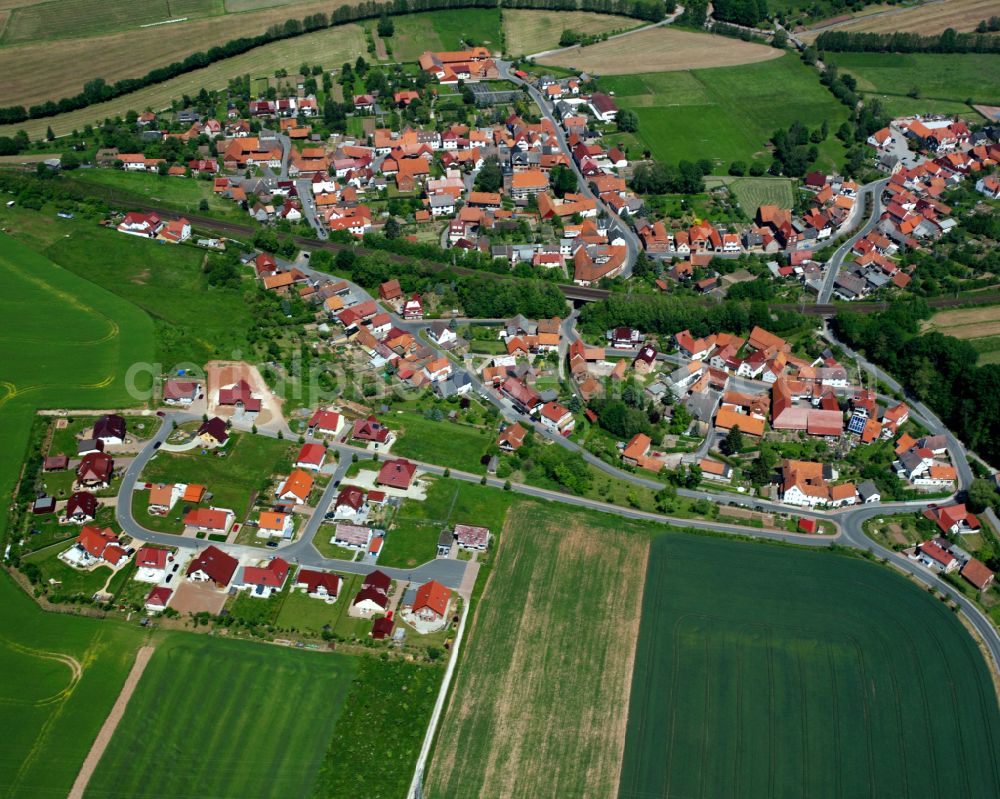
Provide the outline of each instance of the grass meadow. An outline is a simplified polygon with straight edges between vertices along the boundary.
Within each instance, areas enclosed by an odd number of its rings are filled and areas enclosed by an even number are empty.
[[[447,467],[480,474],[485,474],[485,466],[480,463],[480,459],[495,439],[490,430],[445,420],[435,421],[427,418],[420,413],[410,411],[393,414],[387,418],[387,424],[398,431],[398,438],[392,449],[393,455],[431,462]]]
[[[142,240],[97,226],[90,220],[71,220],[65,229],[69,234],[56,239],[43,250],[46,256],[61,266],[123,298],[149,314],[156,326],[155,359],[167,370],[184,363],[202,364],[213,358],[230,358],[237,349],[246,349],[245,332],[250,323],[250,312],[240,290],[209,287],[202,268],[206,253],[194,246],[165,244]]]
[[[95,737],[117,697],[143,638],[140,628],[120,623],[45,613],[5,574],[0,575],[0,602],[4,610],[0,622],[0,722],[8,732],[0,765],[0,794],[6,797],[66,796]],[[9,470],[4,462],[3,477],[9,478]]]
[[[1000,765],[996,759],[1000,723],[995,692],[983,658],[970,636],[944,605],[897,574],[869,562],[830,554],[729,541],[719,538],[667,534],[652,541],[632,691],[620,799],[642,796],[940,796],[993,797],[1000,793]],[[934,744],[950,740],[946,753]]]
[[[726,185],[739,202],[741,207],[749,217],[753,217],[758,207],[765,204],[772,204],[789,209],[794,208],[795,198],[795,183],[792,179],[778,178],[710,178],[705,182],[709,188],[719,185]]]
[[[575,11],[557,11],[518,9],[503,9],[503,26],[506,51],[515,56],[527,55],[558,47],[563,30],[569,30],[588,35],[630,30],[643,24],[632,18],[607,14]]]
[[[526,502],[511,508],[493,567],[463,647],[463,663],[440,729],[426,785],[427,795],[445,799],[475,796],[534,797],[544,796],[609,797],[616,793],[623,748],[632,664],[638,628],[649,539],[627,521],[604,515],[567,511],[562,507]]]
[[[614,91],[620,107],[633,109],[639,116],[639,128],[635,141],[659,160],[670,162],[707,158],[715,162],[721,175],[734,160],[750,162],[757,158],[769,164],[771,160],[765,146],[774,131],[797,120],[814,129],[826,119],[832,132],[848,117],[848,111],[819,83],[814,71],[793,56],[787,54],[778,59],[742,66],[602,77],[599,82],[603,91]],[[844,147],[832,134],[820,146],[820,166],[832,166],[843,160]]]
[[[309,795],[359,665],[354,657],[337,654],[305,653],[285,648],[178,633],[161,640],[85,793],[87,799],[158,797],[190,794],[193,785],[201,796],[287,797]]]
[[[396,515],[379,560],[380,565],[404,568],[417,566],[435,558],[438,538],[442,530],[463,523],[488,527],[496,538],[504,526],[505,517],[512,500],[510,493],[479,485],[441,477],[434,477],[429,487],[425,501],[406,500]]]
[[[436,12],[428,12],[394,16],[394,35],[383,39],[392,50],[391,60],[399,62],[415,62],[425,50],[442,51],[462,49],[466,40],[499,50],[501,25],[500,8],[468,8]],[[375,22],[367,23],[373,30]]]
[[[829,60],[843,72],[849,73],[857,78],[859,91],[879,96],[900,97],[914,101],[908,104],[920,110],[923,101],[937,101],[963,103],[969,99],[981,104],[1000,104],[1000,60],[995,55],[981,54],[891,54],[869,53],[830,53]],[[919,88],[919,98],[906,98],[907,94],[914,88]],[[967,107],[965,113],[973,113]]]

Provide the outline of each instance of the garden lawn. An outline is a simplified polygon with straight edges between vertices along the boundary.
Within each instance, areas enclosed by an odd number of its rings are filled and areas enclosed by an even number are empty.
[[[781,178],[751,178],[731,178],[725,179],[709,178],[706,182],[711,186],[717,183],[726,185],[731,193],[735,196],[747,216],[753,218],[759,206],[766,204],[774,204],[781,208],[790,209],[794,207],[795,199],[795,192],[793,180]]]
[[[352,618],[348,614],[348,610],[364,579],[362,575],[340,575],[342,579],[341,592],[336,602],[329,605],[322,600],[311,598],[302,589],[288,590],[277,618],[276,626],[281,629],[288,629],[317,637],[322,634],[324,627],[328,625],[333,633],[347,639],[366,639],[371,628],[371,619]]]
[[[1000,764],[996,757],[1000,725],[995,690],[978,647],[947,607],[893,571],[872,563],[835,554],[682,534],[664,534],[651,544],[619,799],[641,796],[903,796],[907,795],[993,797],[1000,794]],[[933,744],[942,739],[954,742],[945,754]]]
[[[431,420],[419,413],[405,411],[389,415],[385,420],[388,425],[398,431],[398,437],[392,448],[392,455],[431,463],[468,472],[485,474],[485,466],[479,462],[489,446],[494,443],[491,429],[478,428],[445,419],[438,421]]]
[[[510,493],[487,487],[447,478],[432,478],[425,501],[405,500],[394,521],[379,559],[379,564],[387,566],[413,567],[434,559],[438,538],[442,530],[452,528],[456,523],[488,527],[494,535],[494,545],[503,526],[512,498]]]
[[[516,505],[509,514],[496,559],[463,648],[463,663],[439,732],[426,784],[427,794],[442,799],[476,796],[533,797],[543,796],[608,797],[616,794],[625,738],[626,716],[649,540],[642,527],[615,517],[567,510],[562,506],[528,502]]]
[[[980,104],[1000,104],[1000,58],[987,54],[925,54],[829,53],[829,61],[857,78],[859,90],[870,93],[905,96],[914,88],[919,89],[920,99],[952,101],[963,103],[969,98]]]
[[[224,450],[225,457],[218,457],[217,450],[210,450],[204,455],[199,448],[182,453],[158,452],[146,466],[141,476],[142,480],[155,483],[193,483],[205,485],[208,492],[213,494],[212,505],[234,510],[238,521],[243,521],[250,506],[251,495],[260,490],[264,482],[274,475],[288,475],[296,446],[284,441],[257,435],[237,432],[232,434]]]
[[[7,732],[0,774],[0,793],[6,797],[66,796],[99,729],[119,693],[144,636],[137,626],[106,620],[45,613],[5,574],[0,575],[0,603],[4,609],[0,629],[0,723]]]
[[[285,648],[178,633],[161,640],[84,795],[89,799],[124,796],[153,798],[188,794],[194,784],[200,796],[288,797],[309,794],[358,667],[356,658],[338,654],[309,653]]]
[[[811,128],[817,128],[825,119],[833,132],[848,118],[848,111],[819,83],[816,72],[788,53],[777,59],[744,66],[602,77],[599,82],[602,90],[615,92],[618,106],[635,110],[639,117],[638,139],[658,160],[666,161],[710,159],[722,173],[734,159],[750,163],[755,157],[771,163],[765,146],[776,128],[785,128],[797,120]],[[844,146],[831,134],[820,146],[819,166],[834,166],[843,160]]]

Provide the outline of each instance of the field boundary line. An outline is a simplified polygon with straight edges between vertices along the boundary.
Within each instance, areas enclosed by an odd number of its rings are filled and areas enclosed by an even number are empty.
[[[466,600],[463,605],[463,610],[451,653],[451,657],[448,664],[418,758],[410,787],[406,795],[408,799],[417,799],[421,796],[423,776],[440,719],[443,713],[448,695],[450,685],[458,660],[459,653],[469,613],[470,602]],[[82,793],[75,797],[71,794],[67,799],[82,799]]]
[[[68,799],[83,799],[85,791],[124,714],[126,708],[155,649],[153,645],[145,645],[138,650],[134,662],[120,693],[97,735],[93,744],[84,761],[68,795]]]

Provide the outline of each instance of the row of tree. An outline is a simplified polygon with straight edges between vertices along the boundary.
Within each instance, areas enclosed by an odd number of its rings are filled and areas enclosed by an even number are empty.
[[[760,23],[767,20],[769,16],[766,0],[713,0],[713,17],[719,20],[749,27],[755,27]]]
[[[500,0],[500,5],[507,8],[570,11],[578,10],[599,13],[626,16],[653,22],[660,21],[668,13],[672,13],[675,7],[673,0],[666,2],[659,0]]]
[[[724,302],[708,305],[693,297],[657,295],[612,295],[608,299],[586,305],[580,312],[579,321],[581,329],[590,334],[603,334],[606,330],[620,326],[627,326],[652,334],[671,335],[688,328],[697,338],[721,331],[744,334],[758,324],[779,335],[785,335],[800,329],[810,323],[806,317],[794,311],[770,310],[765,302]]]
[[[884,312],[873,314],[841,311],[834,320],[834,328],[840,338],[852,347],[863,350],[870,359],[897,377],[909,393],[928,404],[967,445],[981,453],[989,462],[1000,460],[1000,364],[976,366],[978,354],[971,343],[935,332],[919,333],[919,321],[929,315],[926,304],[918,299],[896,301]]]
[[[939,53],[1000,53],[1000,38],[982,33],[958,33],[949,27],[942,34],[926,36],[911,32],[873,33],[850,32],[834,30],[821,33],[814,44],[821,50],[847,52]]]
[[[641,194],[665,194],[669,193],[688,194],[696,194],[705,191],[704,176],[711,173],[713,166],[711,162],[706,160],[698,163],[682,160],[676,165],[659,162],[641,163],[634,170],[632,181],[633,190]]]

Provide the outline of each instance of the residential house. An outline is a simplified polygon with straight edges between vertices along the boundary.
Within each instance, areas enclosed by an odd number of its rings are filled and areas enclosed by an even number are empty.
[[[390,460],[383,464],[379,472],[376,482],[377,484],[405,491],[409,488],[414,478],[416,470],[416,465],[403,458]]]
[[[77,468],[76,475],[77,483],[82,487],[89,490],[98,490],[108,487],[111,482],[115,463],[111,457],[103,452],[97,451],[84,455]]]
[[[126,423],[124,417],[115,414],[101,416],[95,423],[93,429],[92,437],[97,440],[101,441],[104,445],[120,445],[124,443],[126,436]]]
[[[137,551],[135,562],[137,568],[133,578],[138,581],[149,583],[157,583],[165,578],[169,553],[167,549],[145,546]]]
[[[293,517],[291,513],[268,511],[262,511],[258,518],[258,537],[264,537],[291,538],[293,531]]]
[[[571,412],[565,407],[557,402],[552,401],[542,405],[539,411],[539,417],[543,426],[562,435],[568,435],[573,429],[575,425],[575,420]]]
[[[301,588],[312,598],[321,599],[329,604],[334,603],[340,594],[343,582],[341,578],[336,574],[303,568],[298,571],[292,589]]]
[[[212,417],[201,424],[196,432],[197,437],[206,445],[210,445],[221,446],[225,444],[229,437],[227,426],[225,421],[218,417]]]
[[[238,561],[217,547],[210,545],[200,552],[190,563],[186,572],[188,580],[198,582],[212,582],[220,589],[228,588],[238,566]]]
[[[450,600],[450,592],[444,585],[432,580],[418,587],[411,610],[412,614],[424,622],[435,623],[443,622],[446,616]]]
[[[210,533],[227,533],[236,516],[231,509],[213,508],[198,508],[190,510],[184,517],[183,521],[185,526],[192,527],[199,531]]]
[[[307,504],[309,496],[314,484],[313,477],[301,468],[297,468],[292,471],[288,477],[281,483],[276,491],[276,498],[297,504]]]
[[[339,413],[329,410],[318,409],[311,417],[308,424],[309,434],[319,436],[334,436],[338,435],[343,425],[343,418]]]
[[[248,590],[251,597],[266,599],[274,593],[280,592],[284,586],[291,565],[282,558],[276,557],[269,561],[266,566],[248,566],[244,567],[234,586],[238,590]]]
[[[321,470],[324,464],[326,455],[326,450],[323,445],[316,443],[307,443],[301,446],[295,465],[295,466],[302,469],[306,469],[317,471]]]

